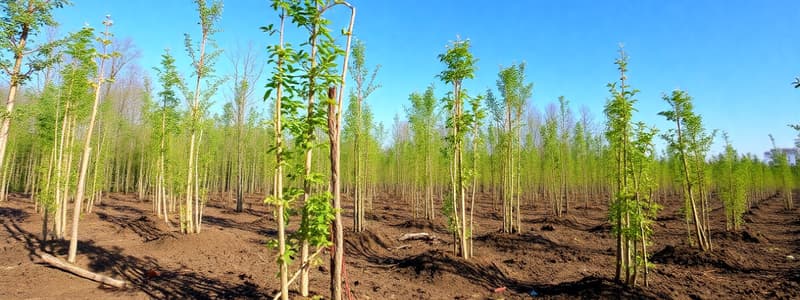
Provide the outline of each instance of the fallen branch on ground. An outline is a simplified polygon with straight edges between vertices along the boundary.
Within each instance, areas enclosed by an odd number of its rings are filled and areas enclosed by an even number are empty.
[[[122,289],[126,288],[127,284],[125,281],[119,280],[106,276],[94,273],[71,264],[63,261],[49,254],[40,254],[41,259],[46,263],[54,267],[78,276],[111,286]]]
[[[396,250],[399,250],[409,248],[412,246],[408,244],[404,244],[396,247],[394,247],[388,249],[392,251]]]
[[[425,240],[429,241],[432,240],[436,240],[436,237],[429,234],[425,232],[420,232],[422,233],[409,233],[405,234],[398,239],[399,241],[414,240]]]

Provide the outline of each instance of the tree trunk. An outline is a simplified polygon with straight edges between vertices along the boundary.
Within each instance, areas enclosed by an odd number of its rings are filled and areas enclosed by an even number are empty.
[[[94,99],[91,114],[84,142],[83,150],[79,172],[73,211],[72,227],[68,255],[68,262],[75,263],[77,251],[79,220],[80,222],[81,206],[83,201],[91,151],[91,142],[100,100],[100,89],[105,81],[104,74],[106,60],[105,56],[107,52],[107,45],[104,43],[104,50],[100,61],[100,65],[98,70],[99,74],[96,83],[95,81]],[[109,35],[109,24],[106,27],[105,37]]]

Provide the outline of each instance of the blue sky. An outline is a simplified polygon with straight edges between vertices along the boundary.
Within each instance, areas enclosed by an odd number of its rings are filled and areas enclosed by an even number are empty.
[[[763,153],[769,146],[768,133],[772,133],[780,146],[791,146],[796,133],[785,124],[800,121],[800,89],[792,89],[790,83],[800,72],[800,42],[797,31],[800,20],[800,1],[686,0],[662,1],[498,1],[416,0],[403,2],[351,0],[358,9],[355,35],[366,43],[368,65],[382,65],[378,80],[383,86],[367,100],[374,108],[377,119],[390,126],[395,113],[403,116],[409,92],[422,91],[433,82],[441,95],[448,88],[434,77],[443,69],[436,57],[456,35],[472,40],[474,56],[479,59],[475,79],[464,83],[468,90],[477,92],[494,87],[499,67],[523,61],[527,63],[527,76],[534,84],[532,104],[540,110],[563,94],[577,112],[582,105],[588,107],[597,121],[602,121],[602,108],[608,96],[606,84],[618,77],[614,64],[618,43],[624,43],[630,58],[629,84],[640,90],[637,118],[665,130],[672,126],[656,113],[667,108],[660,95],[677,88],[688,91],[694,98],[697,112],[703,115],[707,128],[727,131],[739,152]],[[98,28],[104,15],[111,14],[115,22],[114,31],[117,37],[132,39],[143,53],[139,63],[149,72],[156,65],[164,48],[171,48],[181,66],[189,67],[183,51],[183,33],[199,36],[195,6],[190,0],[142,1],[74,0],[74,5],[56,12],[62,32],[74,30],[87,23]],[[232,49],[251,42],[260,49],[276,41],[260,31],[258,27],[278,21],[266,0],[228,0],[225,5],[217,41],[222,49]],[[331,15],[337,30],[346,26],[346,14],[338,12]],[[228,71],[227,60],[218,61],[219,72]],[[215,102],[223,104],[225,92]]]

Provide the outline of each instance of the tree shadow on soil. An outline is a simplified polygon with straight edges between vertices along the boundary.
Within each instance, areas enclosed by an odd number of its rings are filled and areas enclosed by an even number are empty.
[[[227,218],[217,217],[207,215],[203,217],[202,221],[204,225],[206,224],[216,226],[223,228],[231,228],[254,233],[264,236],[274,236],[278,233],[274,229],[266,228],[263,223],[264,223],[265,219],[260,219],[253,222],[237,222],[231,219]]]
[[[104,248],[91,241],[79,241],[78,248],[79,255],[85,256],[88,261],[88,269],[94,272],[101,273],[129,282],[129,290],[108,289],[113,293],[123,295],[133,293],[130,289],[142,292],[155,299],[222,299],[245,298],[266,298],[271,296],[261,289],[254,283],[247,280],[239,284],[222,281],[199,274],[184,266],[170,270],[160,265],[157,259],[150,257],[141,258],[123,254],[124,249],[117,247]],[[35,235],[20,228],[15,221],[8,222],[0,221],[13,238],[24,243],[30,252],[31,259],[35,261],[36,252],[39,247],[39,241]],[[53,255],[62,256],[66,255],[69,242],[64,240],[50,242],[47,247]]]
[[[401,271],[413,277],[431,282],[437,281],[446,273],[464,278],[473,284],[481,286],[489,290],[499,287],[505,287],[516,293],[528,295],[590,299],[607,298],[648,299],[659,299],[657,295],[637,287],[628,287],[616,283],[609,279],[591,276],[586,277],[577,281],[554,284],[544,284],[532,282],[524,282],[510,277],[494,262],[483,261],[479,259],[465,260],[440,250],[433,250],[409,257],[393,261]]]
[[[153,221],[149,219],[149,217],[144,215],[137,218],[130,216],[113,216],[103,212],[98,212],[96,213],[100,220],[106,221],[120,227],[120,230],[127,229],[131,230],[142,238],[143,242],[149,242],[165,238],[175,238],[174,234],[169,232],[165,232],[155,226]]]
[[[113,204],[105,202],[103,202],[97,205],[97,206],[103,209],[110,208],[117,211],[121,213],[128,213],[136,215],[145,215],[149,213],[150,212],[145,212],[144,210],[126,205],[120,204]],[[119,200],[117,201],[124,202],[124,200],[123,200]]]
[[[545,284],[533,282],[523,282],[508,275],[498,263],[477,257],[471,260],[466,260],[439,249],[428,250],[418,254],[406,257],[398,257],[389,251],[399,243],[385,236],[366,230],[367,231],[347,235],[345,242],[346,252],[350,255],[359,257],[371,263],[391,268],[416,280],[423,280],[427,282],[437,282],[445,276],[455,276],[463,278],[490,291],[503,286],[515,293],[530,295],[532,291],[539,296],[594,299],[601,298],[619,298],[656,299],[661,297],[639,288],[630,288],[616,283],[608,279],[590,276],[577,281],[554,284]],[[506,235],[498,234],[489,234],[475,238],[478,242],[497,243],[496,247],[519,248],[519,242],[535,243],[555,249],[567,248],[535,234],[528,234],[520,236],[508,235],[509,239],[505,239]]]

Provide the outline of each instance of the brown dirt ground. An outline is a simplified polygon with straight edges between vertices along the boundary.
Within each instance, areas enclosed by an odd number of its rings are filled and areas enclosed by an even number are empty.
[[[382,195],[374,202],[374,213],[368,214],[367,231],[357,234],[346,232],[346,278],[354,299],[527,299],[532,290],[541,298],[730,299],[800,299],[800,218],[797,211],[784,212],[779,198],[768,199],[747,213],[745,229],[739,233],[724,233],[720,207],[715,206],[713,221],[715,252],[704,254],[692,249],[686,242],[686,228],[678,209],[679,201],[668,202],[654,225],[655,243],[649,247],[655,263],[649,289],[621,287],[613,282],[614,244],[602,205],[576,208],[562,219],[550,217],[542,206],[523,208],[523,234],[513,235],[498,233],[501,224],[498,214],[491,212],[491,200],[484,195],[476,213],[475,258],[467,262],[452,255],[452,236],[446,232],[442,217],[435,222],[412,221],[411,213],[401,201]],[[274,251],[265,248],[265,242],[276,235],[275,222],[269,209],[259,204],[261,197],[255,195],[248,197],[249,207],[244,213],[232,213],[230,201],[217,201],[205,211],[203,233],[194,235],[181,235],[153,215],[149,202],[139,202],[134,195],[113,194],[81,220],[78,266],[130,282],[133,286],[125,291],[108,288],[43,265],[32,249],[38,249],[41,216],[35,213],[32,204],[20,195],[12,195],[11,200],[0,204],[0,299],[101,299],[270,298],[278,289]],[[312,269],[311,295],[328,295],[328,254],[325,250],[322,264]],[[429,232],[439,238],[433,241],[397,241],[400,235],[414,232]],[[65,258],[67,242],[57,241],[49,244],[49,252]],[[353,221],[346,214],[346,231]],[[497,287],[507,287],[503,293],[493,292]],[[292,297],[297,297],[295,284]]]

